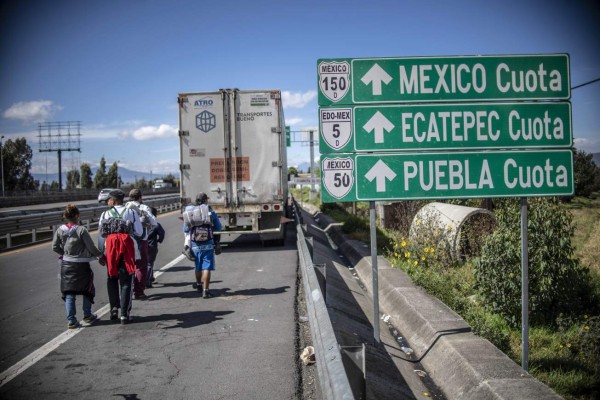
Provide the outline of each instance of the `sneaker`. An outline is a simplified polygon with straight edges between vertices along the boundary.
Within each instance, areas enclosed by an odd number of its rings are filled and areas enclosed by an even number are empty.
[[[203,298],[208,298],[213,297],[212,293],[207,289],[204,289],[203,292]]]
[[[202,290],[202,283],[200,282],[201,283],[194,282],[192,285],[193,289],[200,290],[198,291]]]
[[[118,310],[114,309],[116,310],[111,310],[111,312],[110,319],[113,320],[117,320],[119,319],[118,314]]]
[[[74,329],[79,328],[82,326],[79,324],[80,323],[76,321],[68,324],[68,329]]]
[[[148,296],[144,294],[138,294],[134,295],[134,297],[136,300],[144,300],[148,298]]]
[[[129,322],[129,318],[125,316],[121,316],[120,319],[120,321],[121,325],[125,325]]]
[[[86,317],[84,317],[83,321],[88,324],[92,324],[91,323],[98,319],[97,315],[92,313],[90,316]]]

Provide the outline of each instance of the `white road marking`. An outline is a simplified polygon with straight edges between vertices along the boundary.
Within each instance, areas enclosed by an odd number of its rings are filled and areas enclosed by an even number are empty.
[[[82,328],[76,329],[71,329],[64,332],[27,356],[17,363],[0,374],[0,388],[6,384],[33,365],[64,343],[76,335],[88,326],[84,323],[82,323]],[[167,270],[175,265],[185,258],[184,254],[179,256],[156,272],[155,276],[157,277],[163,274]],[[110,305],[107,304],[95,312],[99,318],[110,311]]]

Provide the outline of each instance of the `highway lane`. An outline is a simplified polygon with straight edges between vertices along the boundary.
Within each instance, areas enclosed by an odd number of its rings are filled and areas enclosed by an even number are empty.
[[[94,325],[82,329],[63,344],[0,388],[0,398],[99,398],[175,399],[196,398],[211,399],[234,398],[252,398],[275,399],[296,398],[296,364],[294,305],[297,270],[297,255],[294,230],[290,229],[284,247],[262,247],[257,237],[224,237],[225,251],[219,256],[211,287],[216,297],[203,300],[191,286],[193,275],[192,263],[180,257],[182,234],[177,211],[158,217],[167,232],[167,238],[160,248],[155,270],[173,263],[158,279],[155,288],[147,290],[148,300],[134,302],[133,324],[122,326],[109,321],[106,315]],[[4,371],[67,330],[64,305],[60,297],[57,258],[48,244],[0,254],[0,370]],[[107,303],[105,269],[93,262],[97,295],[93,309],[97,310]],[[80,302],[78,298],[78,317],[82,318]]]

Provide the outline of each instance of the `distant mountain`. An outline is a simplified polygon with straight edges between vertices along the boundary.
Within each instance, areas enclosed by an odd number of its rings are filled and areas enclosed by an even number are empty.
[[[143,178],[147,181],[168,175],[169,173],[159,174],[155,173],[151,174],[148,172],[133,171],[123,167],[121,167],[118,171],[124,184],[131,184]],[[45,181],[49,183],[54,181],[58,182],[58,173],[32,173],[33,177],[41,183]],[[66,173],[62,173],[62,181],[64,187],[66,184]],[[179,171],[175,172],[171,172],[170,174],[178,178],[180,177]],[[92,168],[92,180],[96,173],[97,168]]]

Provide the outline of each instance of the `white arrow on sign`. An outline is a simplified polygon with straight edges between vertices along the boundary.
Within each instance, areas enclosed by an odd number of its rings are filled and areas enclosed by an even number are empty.
[[[392,79],[392,77],[376,63],[369,69],[369,70],[360,80],[366,85],[372,82],[372,95],[382,95],[382,82],[387,85]]]
[[[373,130],[374,132],[375,143],[384,143],[384,131],[391,132],[395,126],[381,113],[378,110],[369,120],[363,127],[369,134]]]
[[[385,184],[387,179],[391,181],[397,176],[382,160],[378,160],[376,164],[369,170],[365,176],[370,183],[376,178],[376,192],[386,192]]]

